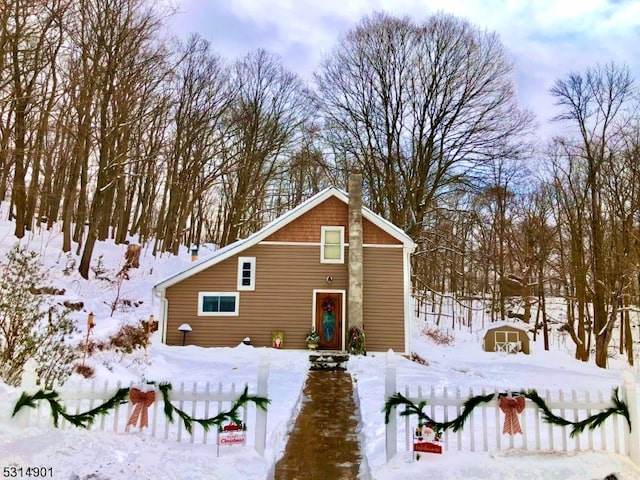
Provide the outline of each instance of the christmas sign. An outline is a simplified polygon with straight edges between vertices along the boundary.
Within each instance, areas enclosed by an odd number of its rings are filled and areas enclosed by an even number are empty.
[[[443,449],[442,445],[431,442],[418,442],[414,444],[414,449],[413,447],[414,452],[420,452],[429,453],[442,454]]]
[[[246,445],[246,425],[242,423],[231,423],[226,425],[219,430],[218,443],[220,445]]]
[[[441,439],[441,431],[435,429],[433,425],[429,424],[419,423],[414,432],[414,438],[413,451],[418,452],[442,454],[443,449]]]

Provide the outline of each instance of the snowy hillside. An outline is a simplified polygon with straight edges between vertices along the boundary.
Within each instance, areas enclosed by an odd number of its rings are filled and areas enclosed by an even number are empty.
[[[229,447],[217,458],[215,445],[184,444],[152,438],[142,432],[115,434],[77,429],[54,429],[47,425],[22,429],[8,417],[20,391],[0,382],[0,467],[48,467],[50,478],[65,480],[80,479],[189,479],[260,480],[268,478],[287,441],[287,433],[295,417],[307,368],[307,352],[255,348],[241,344],[234,348],[169,347],[161,344],[156,331],[147,355],[139,350],[130,355],[102,352],[89,357],[87,363],[94,368],[96,382],[139,382],[143,379],[186,384],[216,382],[256,385],[259,356],[265,351],[269,362],[268,395],[272,402],[268,410],[266,454],[262,458],[250,447]],[[360,408],[362,446],[372,479],[391,480],[411,478],[474,479],[494,478],[499,479],[601,479],[612,472],[622,479],[640,478],[640,469],[621,455],[596,453],[530,453],[512,450],[495,453],[470,453],[450,451],[414,462],[409,454],[402,452],[386,464],[383,414],[386,354],[351,358],[348,368],[355,381]],[[532,355],[482,352],[482,331],[454,330],[452,345],[438,345],[424,334],[425,319],[415,319],[412,336],[413,351],[426,361],[425,365],[396,356],[399,389],[407,385],[463,391],[484,389],[601,389],[606,392],[622,383],[621,372],[627,369],[622,362],[607,370],[573,360],[571,353],[562,347],[546,353],[539,342],[531,342]],[[164,256],[158,259],[150,255],[148,246],[143,245],[140,268],[131,270],[129,279],[122,283],[120,301],[112,316],[112,305],[117,295],[114,283],[104,280],[83,280],[75,270],[64,273],[74,258],[60,253],[61,236],[58,232],[36,231],[20,242],[40,255],[54,287],[65,290],[59,301],[83,302],[84,306],[72,315],[79,328],[78,343],[85,337],[88,312],[94,313],[96,326],[91,333],[91,339],[106,338],[126,323],[136,323],[158,313],[159,305],[154,303],[150,290],[154,284],[188,265],[190,260],[186,248],[180,257]],[[92,265],[105,270],[104,276],[114,275],[122,266],[125,247],[106,242],[98,244]],[[0,258],[16,242],[9,221],[0,223]],[[90,382],[75,373],[68,382]]]

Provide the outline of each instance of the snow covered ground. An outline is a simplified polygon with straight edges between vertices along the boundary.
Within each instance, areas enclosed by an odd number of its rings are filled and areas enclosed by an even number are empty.
[[[259,357],[266,349],[269,361],[269,406],[267,428],[267,447],[263,458],[250,447],[226,447],[218,458],[215,445],[193,445],[155,439],[138,432],[116,434],[75,429],[34,428],[20,429],[8,417],[19,391],[0,382],[0,475],[7,477],[3,467],[50,467],[54,479],[189,479],[262,480],[268,478],[287,441],[287,433],[294,421],[307,368],[307,352],[256,348],[240,344],[234,348],[169,347],[161,344],[156,332],[146,359],[141,352],[127,357],[111,354],[93,357],[88,361],[96,370],[96,381],[138,382],[142,379],[190,384],[197,382],[247,383],[255,390]],[[429,455],[416,462],[403,451],[386,464],[383,414],[385,354],[374,354],[349,360],[349,370],[354,378],[360,403],[361,437],[372,480],[395,480],[411,478],[470,479],[602,479],[613,472],[621,479],[640,479],[640,469],[624,456],[591,452],[571,454],[527,452],[512,450],[495,453],[476,453],[449,451],[442,455]],[[563,349],[545,352],[540,342],[531,343],[531,355],[511,355],[482,352],[479,332],[455,331],[455,344],[449,347],[436,345],[421,333],[424,321],[416,320],[413,333],[413,350],[429,362],[428,367],[397,356],[398,388],[408,384],[461,390],[534,388],[539,389],[601,389],[606,392],[622,383],[621,372],[628,368],[613,360],[611,369],[605,370],[573,360],[570,352]],[[115,332],[122,323],[138,321],[158,312],[151,296],[151,285],[189,264],[188,256],[153,258],[145,245],[140,267],[122,287],[121,297],[142,302],[137,308],[119,309],[111,317],[109,305],[115,297],[114,285],[103,281],[84,281],[75,272],[67,276],[61,271],[69,260],[59,252],[61,234],[54,232],[37,232],[21,242],[42,255],[54,286],[67,289],[65,299],[85,302],[84,311],[75,314],[80,328],[85,329],[88,311],[95,313],[96,325],[91,337],[100,338]],[[125,247],[101,242],[94,258],[94,265],[101,254],[103,265],[114,272],[122,265]],[[0,223],[0,253],[7,251],[15,241],[8,222]],[[69,381],[81,380],[76,376]]]

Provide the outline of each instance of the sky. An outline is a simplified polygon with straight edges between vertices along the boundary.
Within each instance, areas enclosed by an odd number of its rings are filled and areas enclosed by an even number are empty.
[[[586,68],[611,61],[628,64],[635,78],[640,82],[640,0],[344,0],[177,0],[178,12],[170,21],[170,29],[180,37],[195,32],[210,40],[214,49],[227,58],[237,58],[259,47],[279,55],[287,68],[310,80],[322,57],[330,52],[340,37],[354,27],[363,16],[380,10],[399,16],[407,15],[419,24],[435,12],[442,11],[466,18],[479,28],[498,33],[514,64],[514,77],[521,106],[534,111],[543,134],[553,133],[553,127],[547,123],[554,114],[553,100],[548,93],[555,79],[564,77],[572,71],[583,72]]]

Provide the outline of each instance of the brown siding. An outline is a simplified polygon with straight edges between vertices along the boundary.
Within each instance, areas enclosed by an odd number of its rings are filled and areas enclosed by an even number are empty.
[[[404,335],[404,298],[403,275],[403,248],[378,248],[370,247],[364,249],[364,300],[363,313],[366,348],[370,351],[387,351],[390,347],[396,352],[401,353],[405,352]]]
[[[168,307],[167,344],[181,344],[182,338],[177,329],[180,324],[186,322],[192,326],[193,332],[187,335],[187,343],[205,346],[234,346],[240,343],[244,337],[250,336],[254,346],[271,346],[271,331],[284,331],[284,348],[306,348],[304,337],[312,325],[312,311],[313,289],[347,289],[347,264],[320,264],[320,250],[318,246],[257,245],[242,252],[238,256],[256,256],[256,291],[240,291],[239,317],[199,317],[197,313],[198,291],[237,291],[237,256],[232,257],[167,289]],[[326,281],[327,276],[331,276],[333,280],[330,286]]]
[[[348,206],[337,197],[330,197],[322,203],[267,237],[264,241],[313,242],[318,244],[321,240],[321,226],[345,226],[345,242],[348,238]],[[368,220],[363,219],[363,240],[365,244],[402,244],[399,240],[393,237]]]
[[[320,264],[320,246],[256,245],[167,289],[168,308],[167,321],[167,344],[180,346],[183,336],[177,329],[180,324],[189,323],[194,330],[187,335],[187,344],[206,346],[236,346],[248,335],[255,346],[271,346],[271,331],[284,331],[284,348],[306,349],[304,338],[312,323],[313,289],[348,289],[347,264]],[[404,314],[402,271],[402,248],[385,248],[365,247],[364,252],[365,257],[364,278],[364,317],[367,347],[368,351],[385,351],[390,348],[398,352],[404,352]],[[256,290],[239,292],[239,316],[220,317],[214,316],[198,317],[198,291],[237,292],[237,256],[256,256]],[[328,275],[333,279],[330,285],[325,281]]]

